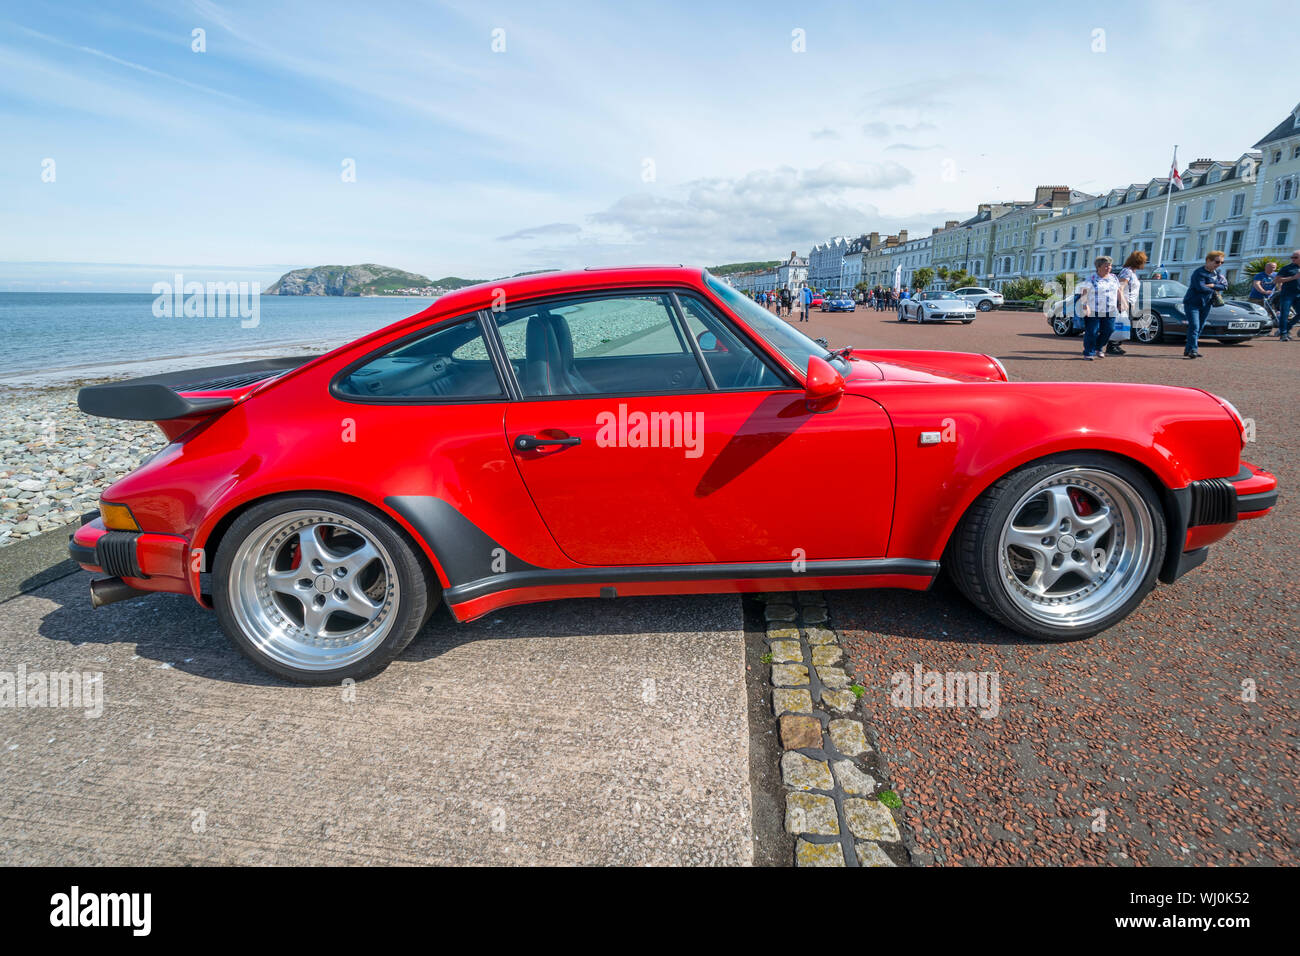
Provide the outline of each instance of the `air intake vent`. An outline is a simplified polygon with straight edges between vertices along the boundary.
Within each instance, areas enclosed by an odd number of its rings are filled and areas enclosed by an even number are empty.
[[[203,381],[197,383],[172,386],[176,392],[211,391],[237,388],[273,378],[285,374],[281,372],[256,372]]]

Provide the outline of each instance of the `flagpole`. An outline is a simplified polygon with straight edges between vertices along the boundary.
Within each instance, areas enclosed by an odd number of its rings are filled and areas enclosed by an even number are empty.
[[[1166,204],[1159,246],[1157,252],[1157,270],[1161,270],[1163,265],[1164,243],[1166,236],[1169,212],[1173,189],[1173,173],[1177,165],[1177,143],[1174,150],[1170,173],[1167,179],[1167,187]]]

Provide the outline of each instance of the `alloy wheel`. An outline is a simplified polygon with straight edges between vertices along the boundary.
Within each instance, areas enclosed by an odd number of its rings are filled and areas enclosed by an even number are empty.
[[[231,609],[244,635],[259,651],[278,663],[306,670],[335,670],[365,657],[386,638],[396,619],[400,587],[393,558],[377,537],[353,519],[338,513],[320,510],[291,511],[265,521],[245,537],[236,550],[226,586]]]
[[[1081,467],[1066,469],[1040,479],[1023,494],[1010,511],[998,541],[998,572],[1002,587],[1019,610],[1035,620],[1059,627],[1085,627],[1110,615],[1141,589],[1151,565],[1156,540],[1152,517],[1139,491],[1118,475],[1102,470]]]

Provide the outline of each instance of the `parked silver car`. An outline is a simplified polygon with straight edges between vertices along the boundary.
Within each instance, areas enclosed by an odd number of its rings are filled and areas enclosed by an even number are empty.
[[[913,317],[919,322],[959,320],[964,324],[969,324],[974,321],[976,315],[974,306],[966,300],[951,292],[924,292],[900,302],[898,312],[898,321],[904,322]]]
[[[997,291],[982,287],[963,287],[952,291],[953,293],[975,306],[980,311],[985,312],[997,307],[1001,307],[1004,303],[1004,296]]]

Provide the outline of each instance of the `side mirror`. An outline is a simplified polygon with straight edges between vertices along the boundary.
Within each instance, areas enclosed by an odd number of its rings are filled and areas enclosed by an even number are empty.
[[[812,412],[828,412],[836,408],[845,389],[843,377],[830,363],[817,356],[809,356],[805,387],[805,399],[808,410]]]
[[[697,341],[702,352],[727,352],[728,350],[713,332],[706,330],[700,332],[697,336]]]

